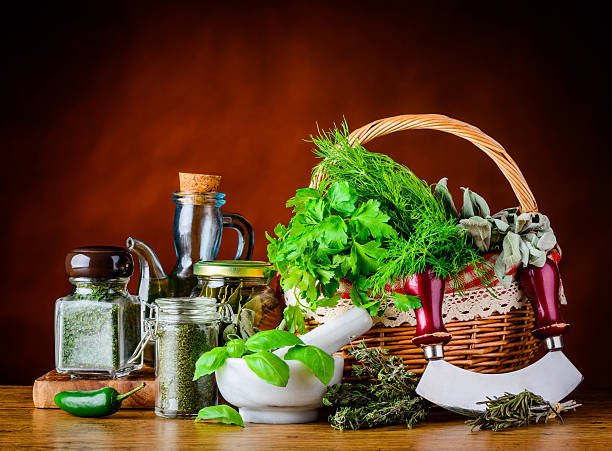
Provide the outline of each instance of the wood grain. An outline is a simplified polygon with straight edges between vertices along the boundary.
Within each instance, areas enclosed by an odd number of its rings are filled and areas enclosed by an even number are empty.
[[[134,409],[154,408],[156,391],[154,369],[146,367],[139,371],[135,371],[128,376],[117,379],[71,379],[69,375],[59,374],[55,369],[49,372],[35,380],[32,390],[33,405],[38,408],[57,408],[54,402],[54,398],[57,393],[70,390],[95,390],[104,387],[113,387],[120,393],[125,393],[145,382],[145,387],[123,401],[122,408]]]
[[[1,386],[0,391],[0,447],[13,449],[20,446],[39,448],[46,447],[68,449],[98,448],[153,449],[220,449],[267,450],[271,449],[314,450],[348,450],[400,449],[404,450],[485,449],[521,450],[536,449],[612,449],[612,392],[582,391],[571,397],[584,404],[575,412],[565,414],[565,424],[554,422],[495,433],[489,431],[473,432],[464,424],[464,418],[441,410],[433,412],[426,423],[418,424],[412,431],[401,425],[362,431],[335,431],[325,422],[300,425],[267,425],[247,424],[246,428],[208,423],[195,424],[191,421],[162,419],[149,410],[121,410],[108,418],[94,419],[78,418],[57,409],[35,409],[31,399],[31,387]]]

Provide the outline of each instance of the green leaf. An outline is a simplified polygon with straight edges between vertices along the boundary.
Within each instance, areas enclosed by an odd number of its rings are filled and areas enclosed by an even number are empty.
[[[329,280],[329,282],[321,286],[321,291],[324,296],[330,298],[335,296],[338,292],[339,286],[339,282],[337,278],[332,278],[334,279]]]
[[[296,207],[292,210],[295,212],[302,210],[306,202],[311,199],[319,199],[321,196],[321,192],[315,189],[311,188],[301,188],[296,191],[296,195],[292,198],[287,201],[286,204],[287,207]]]
[[[360,307],[367,303],[369,299],[368,298],[367,294],[362,290],[360,290],[357,284],[353,283],[351,287],[350,296],[353,303],[355,306]]]
[[[283,312],[283,316],[288,330],[291,333],[298,333],[302,334],[306,333],[305,322],[303,313],[300,308],[296,305],[287,305]]]
[[[342,254],[338,254],[333,257],[333,265],[340,268],[340,274],[336,274],[341,278],[345,277],[351,270],[355,275],[357,272],[357,260],[356,255],[349,253],[348,255]]]
[[[422,306],[421,302],[418,296],[411,295],[407,295],[402,293],[397,292],[393,292],[392,297],[393,298],[395,307],[400,311],[407,311],[411,309],[417,309]]]
[[[504,237],[503,243],[503,260],[505,267],[505,272],[507,275],[510,271],[521,263],[521,258],[520,247],[519,243],[521,239],[520,235],[510,232]],[[502,258],[501,254],[499,258]]]
[[[347,182],[337,182],[332,184],[329,188],[327,193],[328,193],[331,208],[340,214],[344,217],[351,215],[355,210],[355,203],[357,199],[354,188]]]
[[[329,384],[334,374],[334,361],[332,357],[324,351],[317,347],[310,345],[296,345],[288,350],[284,358],[286,360],[297,360],[303,364],[325,385]]]
[[[249,338],[246,342],[246,346],[249,350],[257,352],[258,351],[266,351],[280,348],[286,346],[290,346],[303,343],[301,339],[292,333],[285,331],[273,329],[259,332]]]
[[[540,236],[537,244],[537,248],[545,252],[547,252],[554,248],[556,244],[557,240],[552,230],[548,230],[550,231],[545,232]]]
[[[279,239],[283,239],[287,233],[287,229],[283,224],[279,223],[279,225],[278,223],[274,229],[275,236],[276,235]]]
[[[306,212],[310,220],[316,223],[321,222],[324,216],[326,203],[323,199],[309,199],[305,204]]]
[[[227,349],[224,347],[216,347],[200,356],[195,365],[195,373],[193,379],[194,381],[205,375],[211,374],[216,370],[224,365],[229,355]]]
[[[341,248],[345,246],[348,238],[347,231],[347,226],[344,220],[340,216],[332,215],[324,219],[319,226],[321,230],[323,241],[330,246],[336,248]]]
[[[226,343],[226,346],[229,357],[238,358],[242,357],[246,348],[245,341],[241,339],[233,339]]]
[[[200,410],[196,419],[195,418],[196,423],[200,420],[215,420],[225,424],[232,424],[244,427],[243,419],[237,411],[228,405],[216,405],[206,407]]]
[[[285,387],[288,383],[290,370],[288,365],[278,356],[268,351],[261,351],[250,355],[246,355],[244,359],[249,368],[259,377],[266,382],[273,385],[281,387]]]
[[[353,268],[353,272],[356,273],[356,267],[358,266],[363,274],[370,274],[375,272],[380,265],[380,259],[385,255],[387,251],[379,246],[382,244],[374,240],[363,244],[354,242],[351,249],[351,261],[357,263]]]
[[[473,239],[475,244],[481,252],[485,252],[489,250],[490,246],[492,233],[491,224],[488,220],[478,216],[474,216],[466,219],[461,219],[460,222],[461,226],[470,234]]]
[[[364,241],[370,236],[375,239],[392,236],[395,235],[395,230],[387,223],[390,218],[380,210],[380,202],[370,199],[366,203],[362,204],[352,216],[349,223],[355,228],[356,234],[359,240]]]
[[[443,206],[445,211],[448,218],[458,218],[459,215],[454,204],[453,198],[449,191],[447,187],[447,178],[442,178],[436,185],[434,191],[434,196]]]
[[[321,307],[335,307],[340,299],[341,298],[341,294],[335,294],[334,296],[328,297],[319,298],[316,302],[315,304],[316,308]]]
[[[460,213],[461,218],[469,218],[475,216],[479,216],[485,218],[490,215],[490,210],[487,203],[481,196],[467,188],[462,187],[464,194],[464,203]]]

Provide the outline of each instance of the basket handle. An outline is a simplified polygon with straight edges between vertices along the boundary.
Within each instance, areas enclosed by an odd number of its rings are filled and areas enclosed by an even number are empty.
[[[356,141],[363,145],[377,137],[400,131],[414,129],[424,129],[437,130],[455,135],[468,140],[492,159],[509,182],[519,202],[522,212],[533,213],[538,211],[537,203],[524,177],[516,163],[499,143],[476,127],[461,121],[437,114],[415,114],[411,115],[401,115],[374,121],[352,132],[349,137],[351,145]],[[325,173],[318,172],[313,175],[311,186],[317,189],[325,178]]]

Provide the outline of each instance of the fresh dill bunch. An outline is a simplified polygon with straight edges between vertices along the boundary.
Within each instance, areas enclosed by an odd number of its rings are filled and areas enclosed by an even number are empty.
[[[418,178],[409,168],[396,162],[386,155],[368,151],[358,143],[350,144],[347,123],[343,122],[340,129],[336,127],[329,132],[319,131],[318,136],[311,136],[311,141],[316,147],[315,154],[323,160],[314,168],[314,174],[325,173],[324,186],[341,181],[348,181],[362,199],[374,199],[380,202],[382,211],[390,217],[389,224],[398,232],[397,236],[389,238],[385,244],[389,251],[382,260],[379,269],[371,278],[374,294],[378,295],[384,292],[385,285],[400,278],[422,272],[428,267],[440,278],[455,278],[466,266],[473,264],[478,272],[482,261],[472,241],[458,225],[457,219],[449,216],[441,199],[435,197],[428,183]]]
[[[481,402],[478,404],[486,404],[486,409],[484,413],[471,420],[466,421],[466,424],[470,425],[473,430],[481,430],[490,429],[494,431],[498,431],[512,427],[519,427],[534,423],[539,423],[542,419],[545,422],[552,418],[558,418],[563,422],[560,412],[564,410],[573,410],[581,405],[573,401],[569,401],[562,403],[557,403],[554,406],[546,401],[540,396],[525,390],[517,394],[506,393],[501,397]]]
[[[328,419],[333,428],[342,430],[347,429],[359,429],[404,423],[410,428],[417,422],[425,419],[429,413],[430,403],[416,394],[415,390],[418,383],[418,376],[408,370],[403,364],[400,358],[388,355],[388,351],[377,348],[367,348],[363,342],[348,352],[360,363],[353,366],[353,374],[358,382],[339,384],[328,388],[322,403],[335,409]]]

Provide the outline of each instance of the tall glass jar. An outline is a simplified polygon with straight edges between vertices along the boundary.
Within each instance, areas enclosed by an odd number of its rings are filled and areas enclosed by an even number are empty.
[[[231,322],[232,312],[225,306],[218,306],[214,298],[159,298],[153,306],[156,318],[148,321],[154,323],[152,334],[156,340],[156,379],[158,386],[155,407],[156,414],[166,418],[195,418],[199,410],[205,407],[216,404],[217,392],[214,374],[203,376],[194,382],[195,365],[201,355],[217,346],[220,321]]]
[[[236,315],[235,321],[224,329],[222,337],[225,341],[229,335],[238,335],[245,339],[257,330],[265,330],[274,328],[281,322],[284,305],[284,301],[279,293],[270,287],[269,281],[273,266],[267,262],[255,261],[230,260],[226,261],[219,260],[215,261],[202,261],[194,264],[194,273],[199,281],[192,292],[192,297],[202,296],[216,298],[218,303],[228,303]]]
[[[55,306],[55,358],[57,371],[75,377],[101,378],[126,376],[131,371],[142,368],[142,358],[130,360],[141,338],[142,316],[141,305],[138,298],[128,294],[127,285],[133,272],[133,261],[130,253],[125,248],[106,246],[92,246],[72,249],[67,255],[65,263],[70,282],[73,286],[72,293],[57,300]]]

